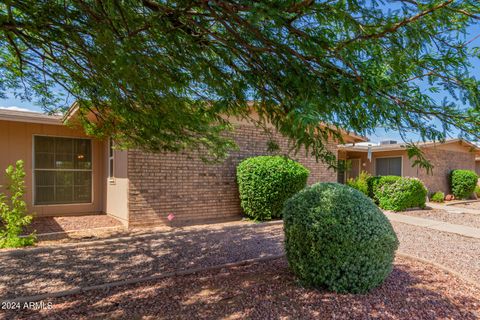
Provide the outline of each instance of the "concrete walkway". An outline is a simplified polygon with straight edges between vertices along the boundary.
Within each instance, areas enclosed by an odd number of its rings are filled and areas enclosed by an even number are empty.
[[[441,221],[410,216],[404,215],[398,213],[384,212],[387,217],[392,221],[398,222],[431,229],[444,232],[452,233],[467,237],[473,238],[480,239],[480,229],[461,225],[453,224]]]

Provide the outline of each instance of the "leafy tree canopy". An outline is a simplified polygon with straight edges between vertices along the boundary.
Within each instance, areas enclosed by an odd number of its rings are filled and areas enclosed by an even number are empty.
[[[126,144],[155,151],[193,149],[207,150],[210,157],[223,157],[235,144],[223,133],[231,127],[222,115],[248,116],[253,109],[260,115],[260,125],[268,121],[291,140],[294,150],[302,146],[321,159],[333,162],[332,154],[326,150],[326,137],[333,132],[319,124],[327,123],[366,135],[379,125],[392,129],[418,132],[424,139],[443,140],[450,129],[458,129],[470,137],[478,137],[480,130],[479,83],[469,72],[471,60],[479,52],[470,47],[466,30],[480,21],[480,4],[473,0],[392,0],[387,2],[371,0],[321,0],[215,1],[107,0],[95,1],[67,0],[9,1],[0,3],[0,92],[14,91],[25,97],[40,96],[45,107],[56,105],[58,97],[55,89],[59,87],[78,100],[82,113],[93,112],[101,122],[101,127],[85,118],[84,125],[92,134],[111,134]],[[438,102],[420,88],[427,83],[431,92],[448,92],[446,100]],[[431,125],[435,119],[441,126]]]

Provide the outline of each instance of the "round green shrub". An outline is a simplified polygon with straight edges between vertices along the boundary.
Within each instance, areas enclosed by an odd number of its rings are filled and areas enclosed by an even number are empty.
[[[373,201],[358,190],[336,183],[319,183],[302,190],[286,202],[283,212],[286,256],[290,267],[302,283],[309,286],[320,287],[337,292],[363,293],[381,284],[391,271],[395,252],[398,247],[398,241],[395,233],[389,221]]]
[[[451,172],[450,179],[452,192],[456,198],[461,199],[466,199],[471,196],[474,191],[478,181],[478,175],[474,172],[470,170],[454,170]]]
[[[417,207],[424,208],[425,206],[427,194],[427,190],[421,181],[416,178],[403,177],[391,184],[386,184],[380,187],[377,191],[377,195],[379,202],[379,206],[385,210],[402,211],[409,208]]]
[[[241,206],[246,215],[253,219],[263,221],[281,217],[281,211],[286,200],[306,186],[309,172],[304,166],[290,159],[280,156],[259,156],[246,159],[239,164],[237,168],[237,180],[240,194]]]
[[[437,191],[431,196],[430,200],[433,202],[443,203],[445,198],[445,194],[443,192],[439,191]]]

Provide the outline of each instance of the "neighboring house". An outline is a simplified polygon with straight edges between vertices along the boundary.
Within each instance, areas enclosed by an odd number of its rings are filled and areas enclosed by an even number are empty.
[[[189,224],[236,219],[240,217],[241,211],[235,174],[237,164],[246,157],[267,154],[267,135],[249,122],[235,121],[235,138],[240,150],[234,152],[221,164],[206,164],[197,158],[185,153],[149,153],[138,150],[114,150],[112,141],[100,141],[86,136],[81,129],[73,129],[64,125],[63,118],[58,116],[49,116],[37,113],[6,110],[0,110],[0,169],[20,159],[25,160],[26,176],[26,199],[29,210],[39,216],[66,215],[77,215],[103,212],[115,217],[128,226],[158,225],[167,223],[167,217],[171,212],[175,217],[174,222]],[[306,156],[301,151],[295,158],[311,170],[309,183],[321,181],[337,181],[337,173],[328,169],[326,164],[316,162],[315,158]],[[342,132],[344,142],[351,143],[366,141],[363,137]],[[277,133],[275,137],[284,152],[287,147],[287,140]],[[338,141],[331,140],[329,149],[337,155]],[[74,118],[77,110],[72,107],[65,117]],[[0,186],[5,178],[0,174]]]
[[[373,175],[394,175],[401,176],[416,177],[423,181],[429,192],[434,192],[441,191],[446,193],[450,193],[449,182],[449,173],[455,169],[466,169],[475,171],[478,164],[476,166],[476,160],[480,154],[480,148],[474,144],[462,139],[450,139],[442,143],[425,142],[418,145],[426,157],[434,167],[432,174],[427,174],[426,170],[416,167],[412,167],[413,159],[408,158],[407,152],[404,144],[399,144],[394,141],[385,141],[379,144],[364,143],[343,145],[339,146],[339,159],[344,160],[349,160],[348,170],[344,172],[339,173],[339,182],[343,181],[350,178],[355,178],[361,171],[365,171]]]

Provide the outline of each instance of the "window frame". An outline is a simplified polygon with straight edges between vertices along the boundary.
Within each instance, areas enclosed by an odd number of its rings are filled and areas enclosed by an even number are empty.
[[[32,153],[32,206],[36,207],[51,206],[70,206],[87,205],[91,205],[95,202],[94,173],[94,147],[92,139],[85,137],[60,136],[58,135],[33,134],[32,137],[32,145],[31,149]],[[90,191],[91,193],[90,202],[82,202],[62,203],[40,204],[36,204],[36,183],[35,178],[36,174],[36,170],[51,171],[64,171],[91,172],[91,178]],[[82,140],[87,140],[90,142],[91,156],[91,169],[35,169],[35,137],[62,138]]]
[[[375,175],[379,175],[377,173],[377,159],[397,158],[400,158],[401,160],[401,173],[400,177],[403,177],[404,175],[404,167],[403,169],[404,163],[403,155],[396,155],[394,156],[389,156],[375,157],[375,161],[374,165]]]
[[[115,182],[115,159],[114,140],[110,137],[108,141],[108,172],[108,181],[112,184],[116,183]]]

